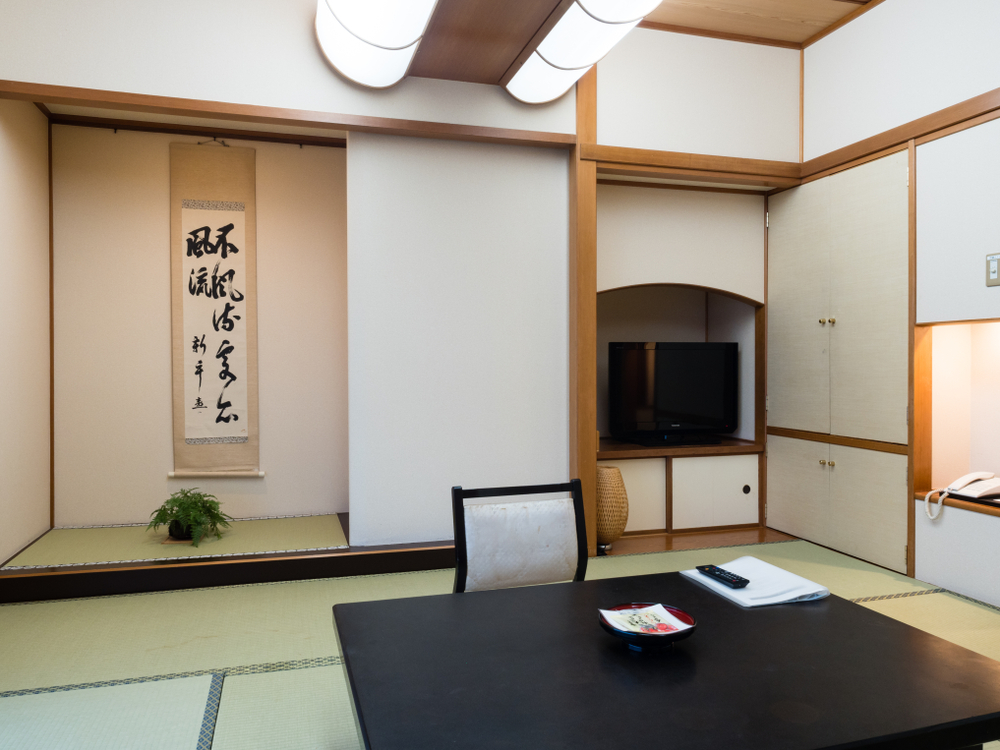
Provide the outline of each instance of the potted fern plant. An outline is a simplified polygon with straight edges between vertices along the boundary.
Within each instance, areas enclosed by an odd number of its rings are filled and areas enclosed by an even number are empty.
[[[214,495],[198,491],[198,487],[191,489],[180,489],[151,514],[151,520],[147,527],[155,530],[162,525],[167,525],[169,534],[172,538],[182,540],[190,539],[196,548],[206,534],[213,533],[217,538],[222,539],[221,527],[229,527],[232,517],[220,511],[220,503]]]

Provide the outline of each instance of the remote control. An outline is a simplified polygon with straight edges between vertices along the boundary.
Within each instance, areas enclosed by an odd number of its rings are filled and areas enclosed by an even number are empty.
[[[750,581],[749,580],[714,565],[703,565],[695,567],[699,572],[710,577],[731,588],[737,589],[746,587]]]

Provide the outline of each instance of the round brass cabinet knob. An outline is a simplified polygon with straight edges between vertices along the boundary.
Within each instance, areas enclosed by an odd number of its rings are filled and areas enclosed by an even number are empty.
[[[822,465],[826,465],[827,462],[824,460],[819,460],[819,464]]]
[[[834,467],[835,466],[835,462],[831,460],[830,462],[829,460],[829,465],[830,467]]]
[[[824,318],[820,318],[819,321],[820,324],[824,324],[828,321]]]
[[[830,324],[835,324],[836,322],[836,318],[831,317],[829,320]]]

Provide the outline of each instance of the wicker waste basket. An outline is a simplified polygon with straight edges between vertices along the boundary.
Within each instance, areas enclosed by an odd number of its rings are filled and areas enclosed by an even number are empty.
[[[618,467],[598,465],[597,470],[597,541],[599,550],[605,551],[611,548],[612,543],[622,536],[628,519],[628,501],[624,482]]]

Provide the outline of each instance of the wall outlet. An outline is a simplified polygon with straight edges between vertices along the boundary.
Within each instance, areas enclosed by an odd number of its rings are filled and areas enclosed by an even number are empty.
[[[1000,286],[1000,254],[986,255],[986,286]]]

